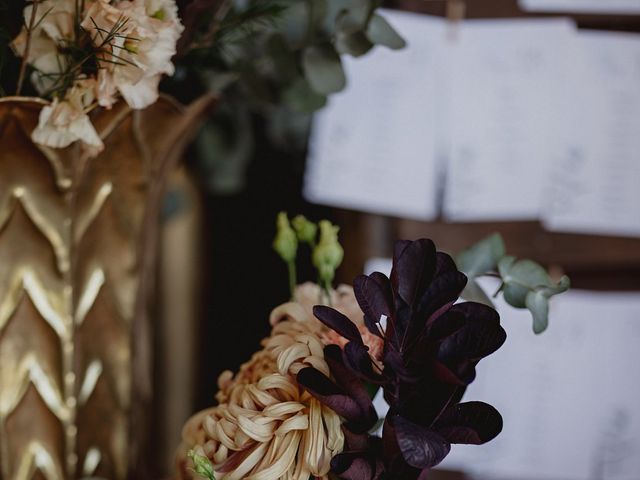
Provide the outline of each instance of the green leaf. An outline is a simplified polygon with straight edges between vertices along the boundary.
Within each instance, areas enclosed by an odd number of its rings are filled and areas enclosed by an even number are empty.
[[[544,268],[535,262],[526,259],[517,261],[514,257],[508,256],[499,261],[498,268],[503,281],[503,294],[506,302],[517,308],[528,308],[533,315],[533,328],[535,333],[541,333],[548,327],[549,297],[565,292],[570,286],[570,281],[567,276],[563,276],[558,283],[554,282]]]
[[[505,247],[504,242],[500,234],[495,233],[475,244],[463,251],[457,256],[456,261],[458,268],[470,278],[476,277],[487,273],[496,269],[498,263],[505,255]]]
[[[342,54],[348,54],[354,57],[358,57],[363,55],[369,51],[373,46],[373,45],[362,31],[358,31],[351,33],[347,33],[337,32],[335,44],[337,51]]]
[[[489,306],[493,308],[494,304],[489,297],[475,279],[471,278],[470,277],[465,288],[461,294],[461,297],[466,300],[481,303]]]
[[[299,78],[288,88],[282,93],[282,100],[288,107],[297,112],[306,113],[311,113],[325,106],[327,101],[326,96],[318,93],[312,89],[307,81],[303,78]]]
[[[543,287],[554,287],[555,285],[545,269],[534,261],[526,259],[518,260],[511,256],[506,256],[501,259],[498,264],[498,269],[504,283],[503,294],[508,303],[519,308],[525,308],[525,300],[528,292]]]
[[[303,70],[306,78],[310,86],[315,92],[325,95],[337,92],[343,89],[346,84],[346,78],[342,66],[340,57],[332,45],[328,43],[318,45],[314,45],[306,48],[303,54]]]
[[[406,46],[406,42],[383,17],[377,14],[373,14],[369,22],[366,33],[367,38],[374,44],[379,45],[383,45],[391,49],[401,49]]]
[[[548,327],[549,305],[549,298],[541,291],[536,291],[538,292],[530,291],[526,296],[525,304],[527,309],[530,311],[533,317],[533,329],[534,333],[539,334],[543,332]]]

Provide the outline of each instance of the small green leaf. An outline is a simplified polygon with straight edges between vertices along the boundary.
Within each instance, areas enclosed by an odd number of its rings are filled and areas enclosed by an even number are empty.
[[[369,22],[366,33],[367,38],[374,44],[379,45],[383,45],[391,49],[401,49],[406,46],[406,42],[393,28],[386,20],[385,18],[377,14],[373,14]]]
[[[314,45],[306,48],[303,54],[302,63],[304,74],[311,88],[317,93],[326,95],[332,93],[338,92],[344,88],[346,84],[346,78],[342,66],[340,57],[332,45],[328,43],[318,45]]]
[[[326,105],[327,100],[326,96],[318,93],[312,89],[307,81],[303,78],[299,78],[292,83],[282,94],[282,99],[285,105],[297,112],[304,113],[313,113]]]
[[[498,268],[503,281],[503,294],[506,302],[517,308],[528,308],[533,315],[533,328],[535,333],[541,333],[547,328],[548,322],[549,298],[554,295],[564,292],[570,287],[570,281],[567,276],[563,276],[558,283],[554,282],[544,268],[535,262],[526,259],[517,261],[514,257],[508,256],[499,261]]]
[[[457,256],[456,261],[458,268],[470,278],[476,277],[487,273],[496,269],[498,263],[505,255],[505,246],[501,235],[496,233],[487,237],[463,251]]]
[[[352,33],[348,33],[338,32],[336,36],[336,41],[335,43],[337,51],[342,54],[348,54],[354,57],[358,57],[367,53],[373,46],[373,45],[362,31],[357,31]]]
[[[494,304],[489,297],[475,279],[469,278],[466,286],[461,295],[462,298],[468,301],[476,302],[484,304],[489,306],[493,308]]]
[[[517,260],[514,257],[508,256],[502,259],[498,265],[499,271],[505,283],[518,283],[522,285],[534,288],[544,286],[552,287],[554,284],[547,272],[542,266],[535,262],[527,259]]]
[[[526,295],[532,290],[536,290],[542,287],[555,287],[554,283],[544,268],[535,262],[527,259],[517,260],[511,256],[506,256],[501,259],[498,264],[498,269],[503,281],[504,285],[503,293],[506,301],[513,306],[519,308],[525,308]]]
[[[527,309],[531,312],[533,319],[533,329],[534,333],[539,334],[543,332],[548,327],[549,303],[549,298],[541,291],[536,292],[530,291],[526,296],[525,304]]]

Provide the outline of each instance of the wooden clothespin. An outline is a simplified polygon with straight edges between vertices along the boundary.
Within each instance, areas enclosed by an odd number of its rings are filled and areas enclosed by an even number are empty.
[[[448,31],[448,39],[452,42],[456,40],[458,36],[459,26],[462,20],[464,19],[466,11],[466,4],[465,0],[447,0],[446,7],[446,14],[449,26]]]

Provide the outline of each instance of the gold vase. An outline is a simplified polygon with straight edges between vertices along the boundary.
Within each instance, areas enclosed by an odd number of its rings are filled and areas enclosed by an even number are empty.
[[[97,158],[88,158],[77,143],[61,151],[38,146],[30,140],[43,101],[25,98],[0,98],[0,480],[46,479],[55,480],[97,476],[108,479],[144,478],[145,440],[151,396],[151,327],[147,312],[153,279],[158,213],[165,178],[177,162],[213,99],[205,96],[184,109],[166,96],[145,110],[133,111],[122,102],[110,110],[96,110],[91,118],[106,147]]]

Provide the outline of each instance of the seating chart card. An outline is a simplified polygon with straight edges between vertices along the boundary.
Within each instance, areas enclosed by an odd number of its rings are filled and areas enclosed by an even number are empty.
[[[497,480],[637,480],[640,467],[640,385],[635,379],[640,378],[640,364],[637,360],[637,346],[640,342],[640,294],[571,291],[552,301],[550,328],[540,336],[532,334],[530,314],[526,311],[515,310],[500,301],[497,306],[508,337],[504,346],[479,364],[477,378],[465,394],[465,400],[482,400],[494,405],[502,414],[504,421],[503,432],[493,441],[481,446],[456,445],[440,467],[463,470],[474,474],[474,478]]]
[[[440,20],[420,15],[386,12],[388,19],[407,41],[408,47],[400,51],[391,51],[383,47],[376,48],[363,57],[355,59],[347,58],[344,62],[348,83],[346,90],[331,97],[329,105],[315,116],[306,173],[304,195],[311,202],[373,212],[426,220],[434,219],[438,215],[437,200],[438,179],[435,154],[438,127],[436,113],[438,75],[440,62],[438,56],[443,53],[445,26]]]
[[[640,15],[640,0],[520,0],[519,2],[523,10],[551,12],[578,13],[601,14],[630,15]]]

